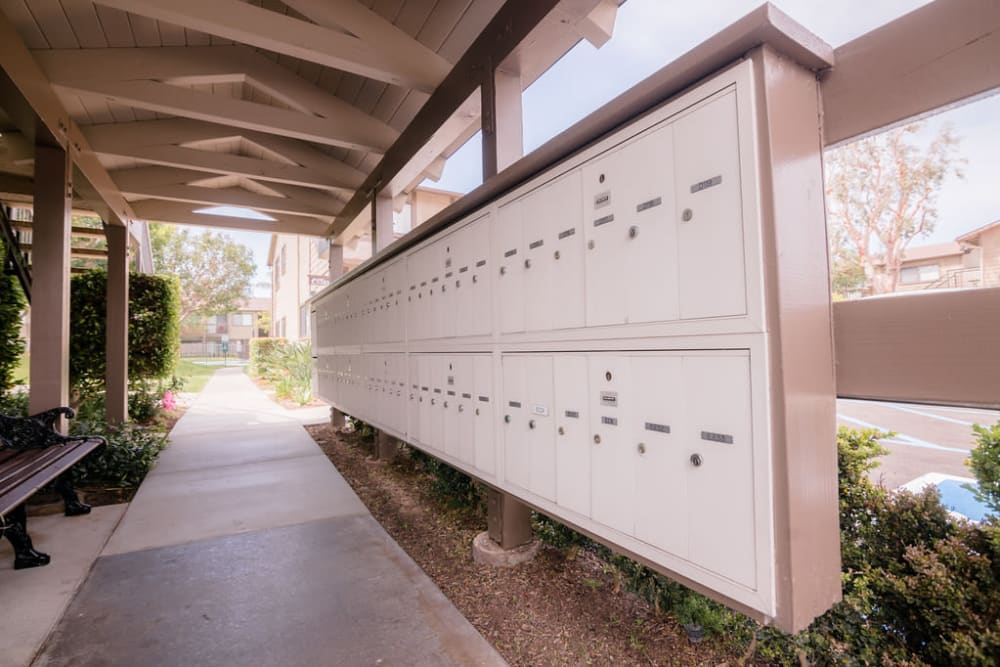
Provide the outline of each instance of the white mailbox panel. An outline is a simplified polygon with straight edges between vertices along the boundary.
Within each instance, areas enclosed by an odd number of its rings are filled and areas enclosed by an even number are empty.
[[[347,413],[370,421],[494,486],[625,551],[769,616],[775,613],[781,579],[776,576],[772,454],[769,334],[762,329],[764,280],[758,197],[758,129],[751,67],[738,64],[715,80],[610,134],[384,263],[316,299],[317,382],[320,394]]]

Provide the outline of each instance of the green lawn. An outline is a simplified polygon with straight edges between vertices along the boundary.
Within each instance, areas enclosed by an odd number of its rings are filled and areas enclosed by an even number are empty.
[[[195,363],[187,359],[183,359],[179,361],[175,370],[175,376],[183,380],[184,384],[181,391],[195,393],[200,392],[204,387],[208,380],[221,366],[208,366]]]

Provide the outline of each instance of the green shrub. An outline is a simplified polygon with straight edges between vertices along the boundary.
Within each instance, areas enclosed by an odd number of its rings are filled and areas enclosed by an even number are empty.
[[[273,376],[276,362],[275,355],[277,349],[287,343],[286,338],[255,338],[250,341],[250,355],[249,372],[251,376],[263,378]]]
[[[8,391],[7,393],[0,392],[0,414],[12,417],[23,417],[28,415],[29,403],[29,394],[25,391]]]
[[[431,486],[433,493],[439,497],[449,508],[467,510],[473,512],[482,512],[485,508],[485,498],[478,483],[469,476],[441,461],[414,448],[410,448],[410,456],[417,468],[430,475],[432,481]]]
[[[136,273],[131,273],[129,289],[129,379],[136,380],[170,377],[177,362],[180,342],[179,329],[179,290],[176,278]],[[73,277],[71,283],[70,380],[75,389],[84,393],[94,391],[103,386],[106,366],[106,297],[107,275],[104,270],[93,270]]]
[[[971,451],[969,459],[969,465],[978,481],[976,492],[978,499],[989,508],[992,514],[1000,517],[1000,422],[992,426],[982,426],[977,424],[972,427],[977,436],[978,443]]]
[[[26,304],[24,295],[15,277],[0,272],[0,395],[4,394],[14,383],[24,378],[15,378],[14,374],[26,345],[20,335],[22,317]],[[2,240],[0,240],[0,265],[5,261],[6,251]]]
[[[71,422],[71,432],[75,434],[102,435],[107,439],[108,444],[89,455],[73,468],[74,481],[81,484],[116,485],[122,487],[137,487],[155,462],[159,454],[168,444],[166,434],[157,430],[144,428],[131,423],[119,425],[106,425],[103,420],[93,421],[77,419]]]

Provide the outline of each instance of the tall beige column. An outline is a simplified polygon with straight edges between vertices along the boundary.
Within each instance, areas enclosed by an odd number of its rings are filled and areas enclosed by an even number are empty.
[[[70,241],[72,198],[72,163],[69,154],[60,147],[37,146],[35,155],[34,204],[34,229],[32,245],[32,283],[30,347],[30,387],[29,408],[32,414],[69,404],[69,315]]]
[[[339,244],[331,243],[329,250],[329,280],[332,283],[342,276],[344,272],[344,250],[343,246]],[[331,426],[335,429],[339,429],[344,427],[346,422],[344,413],[333,407],[330,410]]]
[[[109,423],[120,423],[128,420],[127,400],[128,396],[128,354],[129,276],[128,227],[120,225],[107,225],[105,229],[108,247],[107,275],[106,358],[106,415]]]
[[[393,226],[393,208],[392,199],[388,197],[376,196],[372,203],[372,246],[373,254],[380,251],[392,243],[394,239]]]
[[[483,180],[487,180],[523,156],[523,133],[522,90],[519,74],[498,69],[487,72],[481,86],[482,108]],[[531,541],[532,535],[530,509],[513,496],[491,488],[487,491],[488,533],[490,540],[506,551]],[[492,562],[477,552],[478,559],[482,562]],[[474,543],[474,550],[480,546]]]

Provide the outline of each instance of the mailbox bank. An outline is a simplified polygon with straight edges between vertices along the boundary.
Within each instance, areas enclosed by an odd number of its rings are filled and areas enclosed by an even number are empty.
[[[317,296],[313,302],[318,394],[338,408],[719,599],[789,630],[799,629],[839,598],[834,400],[817,87],[814,72],[768,46],[758,47],[656,106],[467,214],[440,223],[437,232],[411,246],[402,241]]]

